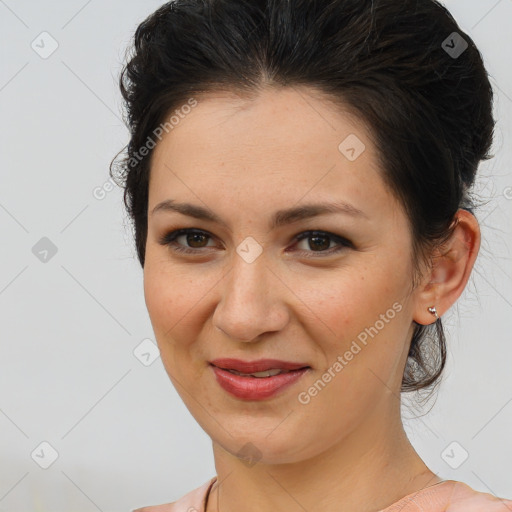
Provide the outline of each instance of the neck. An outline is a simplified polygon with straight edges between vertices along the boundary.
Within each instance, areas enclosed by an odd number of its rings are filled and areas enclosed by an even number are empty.
[[[377,411],[356,429],[323,452],[312,458],[284,464],[272,464],[259,462],[250,467],[215,442],[213,446],[217,478],[208,498],[207,512],[259,512],[263,510],[309,512],[372,512],[386,508],[406,495],[441,481],[423,462],[410,443],[403,428],[398,404],[398,414],[383,416],[382,411]],[[382,417],[394,417],[396,421],[382,422]]]

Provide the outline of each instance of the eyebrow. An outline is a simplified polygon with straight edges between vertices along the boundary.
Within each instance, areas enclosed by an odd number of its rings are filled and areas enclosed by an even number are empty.
[[[316,203],[303,205],[287,209],[280,210],[274,213],[270,223],[270,228],[273,229],[305,219],[311,218],[319,215],[333,213],[340,213],[356,217],[369,218],[363,211],[348,203],[342,202],[336,202],[334,203]],[[175,212],[198,219],[214,222],[224,226],[228,227],[226,223],[218,216],[206,208],[188,203],[179,203],[170,199],[162,202],[155,206],[150,214],[152,216],[159,212]]]

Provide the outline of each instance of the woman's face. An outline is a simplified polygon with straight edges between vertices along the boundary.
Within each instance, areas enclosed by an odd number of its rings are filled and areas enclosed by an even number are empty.
[[[188,409],[212,440],[234,455],[250,448],[263,463],[300,462],[350,438],[373,439],[398,417],[400,385],[417,307],[411,288],[411,240],[407,219],[380,177],[376,151],[363,124],[324,101],[307,88],[267,90],[252,102],[221,94],[202,98],[160,139],[152,156],[149,191],[148,230],[144,274],[145,299],[164,367]],[[211,362],[224,357],[247,361],[275,359],[310,367],[270,396],[260,392],[233,394],[220,385]],[[287,216],[282,212],[308,205],[335,205],[350,204],[353,210]],[[169,208],[153,209],[165,200],[206,210],[219,221],[187,215]],[[167,235],[180,229],[193,229],[195,234],[167,237],[167,246],[160,241]],[[259,389],[267,385],[261,377],[237,377],[242,384],[257,379]]]

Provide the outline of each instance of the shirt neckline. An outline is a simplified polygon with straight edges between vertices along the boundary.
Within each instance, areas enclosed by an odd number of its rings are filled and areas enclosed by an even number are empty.
[[[453,484],[454,480],[444,480],[420,489],[416,491],[410,493],[391,504],[385,508],[378,511],[379,512],[385,512],[389,509],[398,505],[402,502],[409,499],[413,496],[417,496],[417,495],[433,488],[440,485],[452,482]],[[203,505],[201,512],[206,512],[208,502],[213,486],[217,481],[219,477],[215,476],[212,478],[204,496],[202,505]]]

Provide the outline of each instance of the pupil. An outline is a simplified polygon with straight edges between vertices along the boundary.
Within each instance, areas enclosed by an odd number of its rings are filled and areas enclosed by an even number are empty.
[[[205,235],[198,233],[191,233],[193,234],[189,234],[187,238],[187,242],[193,247],[197,247],[198,246],[194,246],[194,241],[191,242],[191,238],[193,241],[193,237],[199,238],[203,237],[204,239]],[[200,248],[200,245],[199,246]]]
[[[326,241],[328,238],[329,237],[321,236],[313,236],[309,239],[315,241],[322,240]],[[318,247],[316,248],[323,249],[328,249],[329,247],[329,243],[328,241],[326,245],[325,242],[323,245],[321,244],[320,243],[321,247],[316,246]],[[311,249],[314,249],[310,241],[309,245]],[[315,243],[314,241],[313,246]]]

